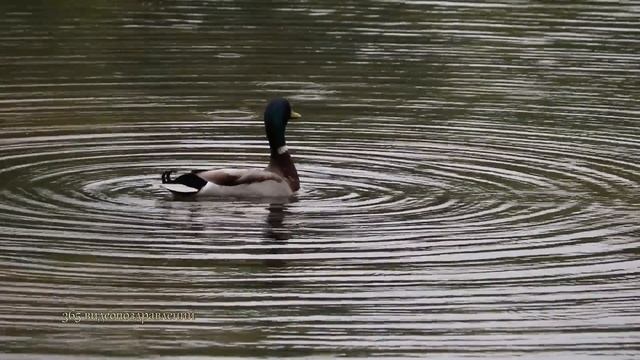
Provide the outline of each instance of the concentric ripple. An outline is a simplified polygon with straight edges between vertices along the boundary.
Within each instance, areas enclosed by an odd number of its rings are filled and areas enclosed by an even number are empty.
[[[175,0],[134,4],[4,4],[0,93],[0,354],[0,358],[115,356],[306,356],[486,358],[635,358],[639,349],[640,150],[637,33],[638,6],[599,1],[546,4],[521,2],[373,1],[363,7],[345,3],[246,3]],[[287,96],[304,118],[290,121],[286,136],[301,178],[302,190],[292,199],[175,199],[160,186],[160,173],[169,169],[181,172],[197,168],[263,168],[269,159],[261,115],[267,97]],[[186,322],[63,321],[62,313],[193,311],[196,320]]]

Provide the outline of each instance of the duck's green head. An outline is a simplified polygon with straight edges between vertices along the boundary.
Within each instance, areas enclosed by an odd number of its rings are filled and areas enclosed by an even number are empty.
[[[284,99],[276,99],[269,102],[264,113],[264,119],[266,134],[268,140],[272,155],[276,155],[285,152],[287,149],[282,147],[286,145],[285,138],[285,130],[289,120],[292,119],[301,117],[301,115],[293,111],[288,100]]]

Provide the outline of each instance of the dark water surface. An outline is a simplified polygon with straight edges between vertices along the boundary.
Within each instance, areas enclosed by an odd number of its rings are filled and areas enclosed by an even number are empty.
[[[84,359],[88,356],[307,356],[471,358],[578,359],[634,359],[640,353],[640,1],[506,2],[418,1],[315,2],[255,1],[3,1],[0,11],[0,358]],[[268,98],[286,95],[304,118],[290,123],[287,136],[301,176],[302,192],[289,203],[262,201],[175,201],[158,185],[162,169],[261,167],[269,160],[260,114]],[[123,314],[192,313],[192,319],[126,321]]]

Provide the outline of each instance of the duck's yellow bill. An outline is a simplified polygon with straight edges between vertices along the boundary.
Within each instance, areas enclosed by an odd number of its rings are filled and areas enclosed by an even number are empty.
[[[292,110],[290,116],[291,119],[301,118],[302,116],[302,115]]]

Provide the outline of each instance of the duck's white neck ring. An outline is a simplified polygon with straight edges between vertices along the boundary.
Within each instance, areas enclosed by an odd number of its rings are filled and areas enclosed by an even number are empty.
[[[284,153],[288,152],[288,147],[285,145],[282,146],[277,149],[277,153],[280,155],[284,154]]]

